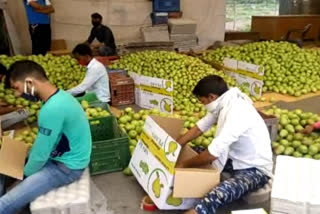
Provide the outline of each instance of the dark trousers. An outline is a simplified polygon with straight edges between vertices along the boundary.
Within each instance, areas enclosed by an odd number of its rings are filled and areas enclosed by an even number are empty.
[[[31,36],[32,44],[32,54],[38,55],[39,54],[45,55],[50,49],[51,45],[51,29],[50,24],[38,24],[36,25],[29,25],[29,31]]]

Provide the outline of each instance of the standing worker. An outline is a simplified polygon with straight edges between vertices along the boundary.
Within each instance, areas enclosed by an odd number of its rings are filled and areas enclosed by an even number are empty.
[[[110,95],[109,80],[107,71],[104,65],[92,57],[92,52],[89,46],[85,44],[79,44],[74,48],[73,53],[74,57],[78,60],[79,64],[87,67],[86,75],[83,81],[77,86],[73,88],[68,90],[67,92],[75,96],[81,94],[85,92],[89,92],[94,93],[100,101],[106,103],[110,103]]]
[[[10,78],[10,86],[15,90],[16,95],[20,96],[24,93],[37,97],[43,102],[38,119],[38,124],[39,132],[29,154],[27,162],[24,168],[24,175],[27,177],[20,183],[8,192],[0,197],[0,214],[12,214],[16,213],[29,203],[38,197],[54,189],[71,183],[79,179],[90,162],[91,148],[91,135],[89,123],[84,111],[78,101],[69,94],[57,88],[49,82],[44,70],[40,65],[32,61],[25,60],[16,62],[9,68]],[[5,184],[5,176],[0,174],[0,194],[4,194]]]
[[[264,186],[272,175],[273,162],[272,157],[271,142],[267,127],[262,118],[254,107],[251,100],[237,88],[228,89],[227,85],[221,77],[213,75],[203,78],[194,88],[193,93],[207,108],[208,114],[183,136],[178,141],[182,146],[193,140],[208,130],[215,124],[217,124],[216,135],[208,148],[197,156],[181,163],[176,167],[187,168],[196,167],[214,162],[215,166],[221,171],[223,170],[231,173],[231,177],[223,182],[206,194],[204,198],[197,203],[193,209],[186,212],[186,214],[215,214],[219,208],[239,199],[243,196]]]
[[[100,56],[112,56],[116,55],[116,47],[114,37],[112,32],[110,28],[102,24],[102,17],[99,13],[95,13],[91,15],[91,16],[93,28],[92,29],[89,37],[87,41],[88,45],[89,43],[94,51],[96,50],[98,51]],[[99,44],[97,44],[91,45],[94,39],[98,40]]]
[[[49,51],[51,47],[51,36],[50,17],[50,13],[54,13],[54,9],[49,0],[24,0],[26,9],[27,16],[29,24],[29,30],[32,42],[32,54],[38,55],[39,54],[45,55]]]

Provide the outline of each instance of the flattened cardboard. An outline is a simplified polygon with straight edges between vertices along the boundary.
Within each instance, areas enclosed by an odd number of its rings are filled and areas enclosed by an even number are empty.
[[[27,145],[24,144],[18,141],[11,139],[5,136],[1,139],[3,140],[0,152],[0,173],[14,178],[22,180],[23,178],[23,171],[27,154],[28,149]]]

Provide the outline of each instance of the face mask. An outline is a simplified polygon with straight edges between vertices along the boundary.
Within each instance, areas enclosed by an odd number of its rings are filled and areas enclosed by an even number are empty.
[[[92,21],[92,25],[95,27],[98,27],[100,24],[100,22]]]
[[[83,66],[87,66],[87,61],[84,59],[80,59],[79,58],[78,63]]]
[[[27,90],[27,83],[25,80],[24,87],[24,93],[20,96],[23,98],[30,101],[35,102],[39,101],[40,100],[39,97],[35,96],[34,93],[34,86],[32,86],[30,95]]]

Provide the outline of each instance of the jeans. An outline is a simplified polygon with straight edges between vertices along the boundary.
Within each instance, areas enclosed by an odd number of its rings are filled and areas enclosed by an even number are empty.
[[[7,193],[0,198],[0,214],[11,214],[15,213],[20,210],[38,197],[56,188],[72,183],[80,178],[84,170],[72,170],[68,168],[64,165],[60,163],[52,161],[49,161],[41,170],[34,174],[26,178],[19,184]],[[4,177],[2,174],[0,177],[0,190],[4,188]]]
[[[215,214],[217,209],[218,208],[230,203],[241,198],[243,196],[258,189],[263,187],[264,185],[268,183],[269,177],[259,170],[255,168],[244,169],[240,170],[233,170],[232,164],[229,160],[224,170],[232,173],[232,177],[222,182],[210,192],[201,200],[198,203],[195,207],[196,212],[199,214]]]
[[[31,37],[32,43],[32,54],[37,55],[39,54],[46,55],[46,53],[50,50],[51,46],[51,28],[50,24],[39,24],[35,25],[29,25],[29,32]]]

